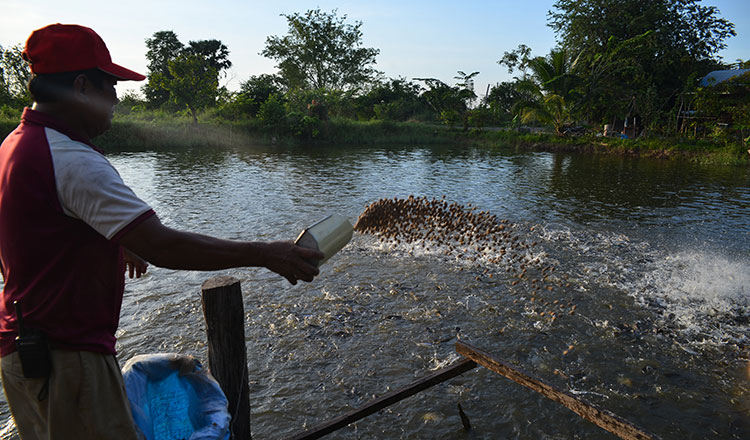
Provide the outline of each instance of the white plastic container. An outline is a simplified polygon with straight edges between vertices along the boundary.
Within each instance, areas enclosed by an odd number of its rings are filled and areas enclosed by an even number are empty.
[[[318,267],[343,248],[351,239],[353,232],[353,227],[345,217],[337,214],[333,214],[317,222],[304,230],[295,241],[295,244],[320,251],[324,254],[324,258],[316,263]]]

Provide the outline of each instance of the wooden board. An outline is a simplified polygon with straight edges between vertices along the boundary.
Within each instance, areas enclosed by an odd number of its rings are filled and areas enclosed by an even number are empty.
[[[372,401],[361,407],[334,419],[323,423],[310,429],[292,436],[288,440],[307,440],[318,439],[347,425],[361,419],[397,402],[413,395],[423,390],[448,380],[476,367],[477,363],[468,359],[464,359],[454,364],[437,371],[427,376],[413,382],[407,386],[395,391],[390,392]]]
[[[532,375],[506,363],[476,348],[459,341],[455,343],[457,352],[463,356],[492,371],[529,388],[562,405],[574,412],[583,418],[612,433],[625,440],[646,440],[658,438],[638,428],[626,420],[605,409],[599,407],[569,393],[559,389]]]

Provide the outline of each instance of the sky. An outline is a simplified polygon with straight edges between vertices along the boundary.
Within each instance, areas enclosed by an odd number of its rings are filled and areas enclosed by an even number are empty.
[[[131,0],[125,2],[66,0],[0,0],[0,45],[6,47],[24,43],[31,31],[53,23],[79,24],[93,28],[107,44],[114,62],[147,75],[146,40],[157,31],[172,30],[184,44],[191,40],[218,39],[229,48],[232,67],[221,84],[238,91],[240,83],[254,75],[276,72],[276,62],[260,55],[268,36],[287,34],[287,21],[283,16],[318,8],[325,12],[336,10],[338,16],[346,16],[347,23],[362,22],[363,46],[380,49],[375,68],[391,78],[433,77],[453,85],[458,71],[480,72],[475,78],[475,92],[482,97],[488,86],[511,79],[513,75],[496,63],[505,53],[524,43],[532,49],[532,55],[545,55],[556,45],[555,34],[547,25],[547,15],[555,0],[451,0],[441,0],[297,1],[183,0],[179,1]],[[734,23],[737,35],[726,41],[728,47],[719,54],[727,62],[750,59],[750,0],[704,0],[701,4],[717,6],[721,16]],[[123,82],[118,85],[119,93],[139,89],[142,83]]]

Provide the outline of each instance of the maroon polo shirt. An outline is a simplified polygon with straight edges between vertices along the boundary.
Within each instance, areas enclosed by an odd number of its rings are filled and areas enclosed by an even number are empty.
[[[53,347],[113,354],[124,288],[124,264],[118,239],[127,231],[155,213],[125,185],[117,172],[102,154],[88,140],[77,137],[59,121],[46,114],[26,108],[19,126],[5,140],[0,147],[0,263],[5,285],[0,296],[0,357],[14,352],[17,333],[17,319],[13,304],[17,300],[23,305],[24,325],[40,330],[46,334]]]

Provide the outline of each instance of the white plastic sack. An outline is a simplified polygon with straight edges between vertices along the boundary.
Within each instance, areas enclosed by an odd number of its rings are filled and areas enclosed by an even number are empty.
[[[123,376],[134,420],[139,433],[147,440],[229,440],[229,425],[230,419],[227,400],[218,383],[193,357],[176,354],[150,354],[137,356],[129,360],[123,368]]]

